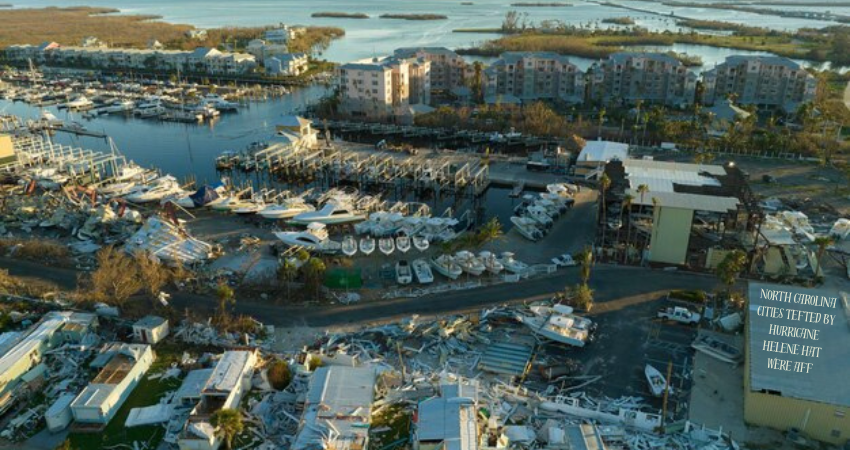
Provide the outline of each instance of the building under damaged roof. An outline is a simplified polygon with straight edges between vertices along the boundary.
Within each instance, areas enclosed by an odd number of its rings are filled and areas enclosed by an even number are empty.
[[[328,366],[317,368],[311,379],[303,414],[296,439],[292,447],[293,450],[362,450],[367,447],[371,418],[372,404],[374,400],[377,375],[375,368],[367,367]]]
[[[418,407],[418,418],[416,429],[415,450],[478,450],[477,404],[478,400],[478,380],[472,380],[467,383],[461,382],[441,384],[441,396],[428,399],[421,402]]]

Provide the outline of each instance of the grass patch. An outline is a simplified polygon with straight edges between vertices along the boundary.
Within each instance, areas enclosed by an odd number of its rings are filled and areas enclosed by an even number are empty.
[[[64,245],[56,241],[48,239],[21,239],[15,238],[9,239],[5,238],[0,240],[0,255],[8,255],[18,259],[28,260],[55,266],[60,266],[69,264],[71,257],[69,249]]]

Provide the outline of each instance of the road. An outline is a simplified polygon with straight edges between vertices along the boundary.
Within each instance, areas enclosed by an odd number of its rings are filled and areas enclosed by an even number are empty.
[[[322,327],[350,325],[375,321],[390,320],[415,314],[432,315],[455,313],[479,309],[491,305],[545,299],[568,286],[579,282],[578,268],[568,268],[551,275],[514,284],[502,284],[474,289],[421,297],[374,301],[351,305],[282,306],[240,299],[235,308],[236,313],[250,315],[267,324],[278,326],[303,326]],[[671,289],[711,289],[717,285],[714,277],[698,274],[599,264],[593,270],[590,283],[595,292],[596,304],[592,314],[600,314],[617,309],[627,308],[633,303],[632,299],[646,298]],[[77,272],[73,270],[48,268],[35,263],[0,258],[0,268],[8,269],[11,275],[54,282],[64,289],[75,289]],[[179,310],[187,309],[199,313],[211,313],[217,304],[213,298],[184,292],[173,292],[171,305]]]

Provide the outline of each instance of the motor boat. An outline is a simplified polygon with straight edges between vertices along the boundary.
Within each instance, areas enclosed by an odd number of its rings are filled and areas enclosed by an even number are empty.
[[[553,183],[546,186],[547,193],[557,195],[561,197],[567,198],[571,196],[571,194],[578,192],[578,186],[564,183]]]
[[[407,253],[411,248],[411,240],[409,236],[402,235],[397,237],[396,238],[396,247],[399,251],[403,253]]]
[[[833,236],[837,240],[841,240],[850,239],[850,219],[843,218],[839,218],[833,225],[830,230],[829,235]]]
[[[558,201],[554,201],[542,197],[536,201],[534,205],[542,206],[553,219],[558,217],[567,211],[567,207],[565,203]]]
[[[361,238],[359,244],[360,252],[367,256],[373,253],[376,247],[375,239],[371,237],[365,237]]]
[[[209,105],[220,111],[234,111],[238,109],[239,105],[238,103],[231,102],[227,101],[219,95],[212,93],[205,95],[202,101],[204,104]]]
[[[424,251],[428,249],[430,245],[429,240],[423,236],[413,236],[412,241],[413,239],[413,245],[416,249],[420,251]]]
[[[255,194],[252,198],[245,203],[234,208],[230,211],[239,215],[246,215],[255,214],[264,209],[266,205],[264,201],[263,196],[259,194]]]
[[[434,280],[433,274],[431,268],[425,259],[420,259],[413,260],[412,265],[413,273],[418,283],[423,284],[431,284]]]
[[[94,103],[86,97],[81,95],[75,99],[70,101],[65,104],[65,107],[70,110],[80,110],[91,109],[94,105]]]
[[[331,199],[321,209],[314,211],[301,213],[293,217],[293,222],[298,223],[306,223],[317,222],[327,224],[339,224],[359,221],[365,219],[365,214],[355,209],[349,202],[336,200]]]
[[[673,390],[672,386],[669,386],[666,379],[658,369],[646,363],[645,370],[645,374],[651,393],[656,397],[660,397],[664,395],[664,391],[667,390],[668,395],[673,395]]]
[[[31,172],[33,180],[35,180],[38,186],[42,187],[43,189],[56,190],[69,181],[70,177],[63,173],[58,169],[54,167],[47,167],[45,168],[41,168],[35,169]]]
[[[455,280],[463,273],[463,269],[458,265],[450,255],[442,255],[429,261],[432,268],[442,275],[450,279]]]
[[[413,279],[413,273],[410,264],[405,260],[400,260],[395,264],[396,278],[398,283],[402,285],[406,285],[411,283]]]
[[[107,114],[124,113],[133,111],[135,107],[135,103],[131,100],[124,100],[102,108],[103,113]]]
[[[163,199],[161,203],[172,202],[182,208],[191,209],[201,207],[212,207],[227,200],[226,193],[228,188],[222,183],[218,183],[214,186],[208,185],[203,186],[193,193],[189,193],[182,196],[175,196]]]
[[[378,248],[380,252],[387,256],[393,253],[395,249],[395,242],[393,238],[380,238],[378,242]]]
[[[551,260],[552,263],[558,267],[570,267],[577,266],[578,264],[570,253],[564,253],[564,254],[554,257]]]
[[[259,215],[268,219],[286,219],[291,218],[303,213],[315,211],[315,207],[307,203],[301,197],[296,197],[294,198],[286,199],[278,204],[271,204],[267,205],[257,213]]]
[[[531,241],[539,241],[543,236],[543,232],[538,227],[536,221],[527,217],[516,216],[512,216],[510,220],[514,226],[513,229],[517,231],[522,236]]]
[[[161,99],[157,97],[152,97],[147,100],[140,103],[133,110],[133,115],[142,118],[147,118],[158,117],[166,112],[166,108],[162,103]]]
[[[456,253],[453,260],[461,267],[464,272],[476,276],[480,276],[486,269],[486,267],[482,261],[472,253],[464,250]]]
[[[517,274],[521,275],[526,274],[529,268],[529,265],[523,262],[516,260],[512,252],[503,252],[500,256],[499,261],[507,271]]]
[[[483,263],[487,271],[495,275],[501,273],[504,269],[504,267],[494,254],[488,251],[481,251],[478,256]]]
[[[548,213],[546,209],[541,206],[537,205],[531,205],[526,211],[526,216],[532,219],[536,222],[541,226],[548,228],[552,227],[554,222],[552,218]]]
[[[551,307],[545,306],[532,306],[528,314],[519,314],[515,317],[534,333],[543,338],[556,342],[583,348],[589,340],[594,325],[589,319],[575,315],[572,308],[566,305],[557,304]]]
[[[341,244],[341,249],[343,254],[350,257],[356,254],[358,250],[357,242],[354,237],[349,235],[344,238]]]
[[[145,203],[159,201],[170,196],[184,196],[186,193],[179,185],[178,181],[173,177],[168,175],[156,179],[147,185],[142,185],[134,189],[124,196],[125,200],[135,203]]]
[[[285,244],[291,246],[301,247],[311,251],[326,253],[335,253],[340,251],[342,247],[341,243],[329,239],[325,224],[319,223],[310,223],[307,227],[306,231],[286,232],[275,232],[274,235]]]

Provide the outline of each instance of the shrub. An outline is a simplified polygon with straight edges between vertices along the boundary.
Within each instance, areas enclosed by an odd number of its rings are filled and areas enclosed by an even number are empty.
[[[285,361],[279,360],[275,360],[270,366],[267,373],[268,379],[273,388],[277,390],[283,390],[291,383],[291,374],[289,366]]]

